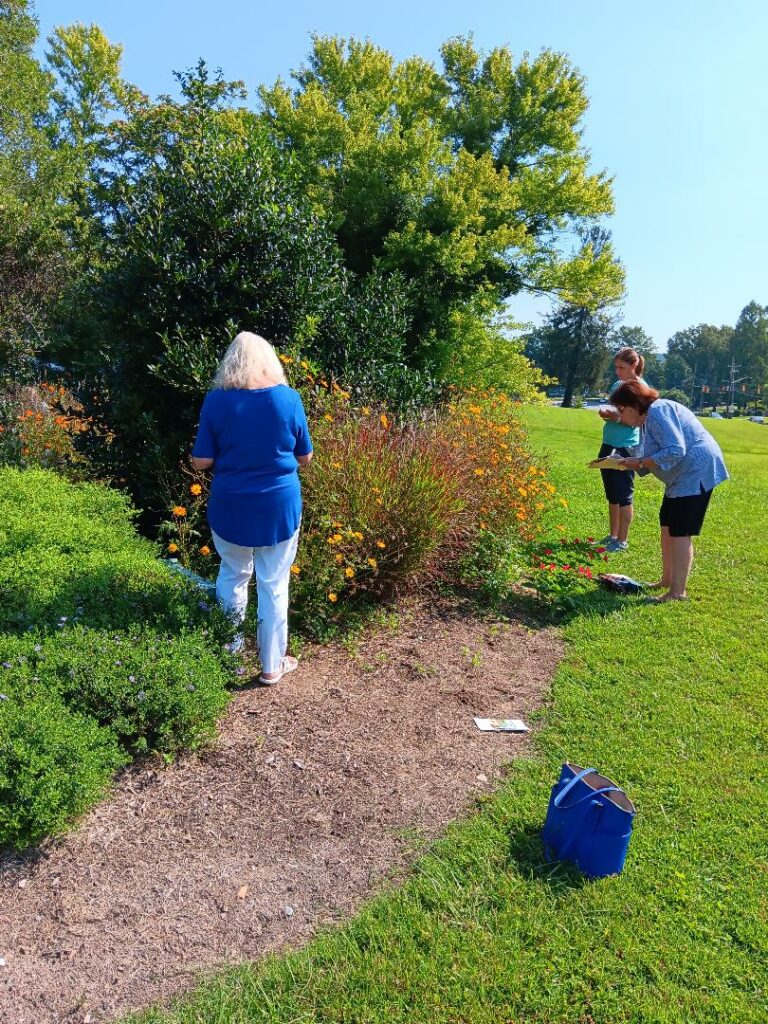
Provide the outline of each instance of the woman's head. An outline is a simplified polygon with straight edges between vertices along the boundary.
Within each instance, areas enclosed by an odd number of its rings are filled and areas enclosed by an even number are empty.
[[[614,355],[614,364],[617,377],[621,380],[625,381],[637,377],[641,377],[644,369],[645,361],[643,356],[630,347],[623,347]]]
[[[243,331],[234,338],[224,355],[218,368],[213,383],[213,388],[232,389],[246,389],[267,387],[287,383],[282,365],[272,345],[262,337],[251,332]]]
[[[637,426],[643,422],[651,405],[659,396],[659,392],[649,387],[637,379],[632,379],[625,382],[612,393],[611,400],[612,404],[619,410],[619,421],[629,426]]]

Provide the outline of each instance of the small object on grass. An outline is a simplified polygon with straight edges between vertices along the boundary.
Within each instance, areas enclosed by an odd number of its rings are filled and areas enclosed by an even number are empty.
[[[479,729],[483,731],[516,732],[524,732],[529,731],[529,727],[520,719],[482,718],[474,717],[474,721]]]
[[[645,588],[644,584],[629,577],[621,574],[605,573],[607,574],[599,574],[597,578],[600,584],[611,591],[624,594],[638,594],[643,592]]]
[[[290,905],[283,907],[283,913],[286,918],[291,918],[294,914],[294,909]]]

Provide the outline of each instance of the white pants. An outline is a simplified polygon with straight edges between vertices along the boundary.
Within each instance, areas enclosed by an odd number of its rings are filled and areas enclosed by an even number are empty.
[[[216,584],[217,601],[232,619],[240,625],[244,620],[247,606],[249,582],[255,568],[257,588],[258,613],[257,640],[263,672],[273,673],[279,670],[287,649],[287,630],[290,569],[296,555],[299,533],[298,529],[290,539],[272,546],[249,548],[230,543],[213,533],[213,542],[222,561]]]

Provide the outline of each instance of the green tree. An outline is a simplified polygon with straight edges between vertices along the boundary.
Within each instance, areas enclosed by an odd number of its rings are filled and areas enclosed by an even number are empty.
[[[707,324],[702,324],[678,332],[669,339],[665,386],[669,388],[683,388],[689,394],[692,407],[699,405],[702,397],[701,384],[711,388],[709,394],[717,395],[718,389],[727,378],[730,359],[730,350],[733,338],[733,328],[725,325],[720,327]],[[683,360],[688,370],[683,376],[679,372],[671,373],[675,364],[669,362],[673,354]]]
[[[60,28],[49,39],[50,52],[43,64],[33,54],[39,31],[32,4],[24,0],[8,0],[0,6],[0,364],[9,375],[29,372],[32,356],[47,346],[53,310],[58,307],[61,297],[90,263],[91,252],[86,244],[92,225],[85,198],[92,169],[99,155],[106,122],[127,90],[119,76],[120,48],[111,46],[96,26]]]
[[[590,174],[580,123],[587,105],[584,81],[563,55],[547,52],[515,62],[507,47],[482,56],[468,39],[452,39],[442,47],[442,70],[417,57],[396,63],[390,54],[368,42],[315,36],[307,64],[294,74],[295,89],[280,82],[260,90],[265,120],[278,144],[297,156],[317,207],[327,210],[348,267],[361,275],[376,267],[401,273],[411,288],[413,314],[406,355],[409,364],[450,380],[468,314],[481,326],[491,324],[507,298],[526,289],[559,295],[568,301],[594,307],[621,294],[624,277],[609,244],[596,251],[588,238],[567,257],[562,250],[568,231],[612,210],[611,184],[604,173]],[[486,337],[486,349],[493,351],[494,342]]]
[[[731,352],[735,365],[738,366],[737,377],[744,378],[745,391],[738,390],[736,394],[736,404],[744,405],[768,384],[768,307],[761,306],[752,300],[741,312],[733,333]]]
[[[608,343],[612,326],[611,318],[605,310],[594,312],[583,306],[562,305],[554,311],[543,325],[529,336],[526,352],[536,365],[551,377],[556,377],[564,389],[562,407],[572,407],[574,394],[585,388],[594,387],[600,382],[611,357],[611,350]]]

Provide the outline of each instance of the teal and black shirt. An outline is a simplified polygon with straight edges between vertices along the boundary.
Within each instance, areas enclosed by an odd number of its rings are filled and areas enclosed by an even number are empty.
[[[640,442],[640,428],[626,425],[610,420],[605,420],[603,430],[603,443],[610,445],[615,448],[631,448],[637,446]],[[617,379],[610,392],[611,396],[624,382]]]

